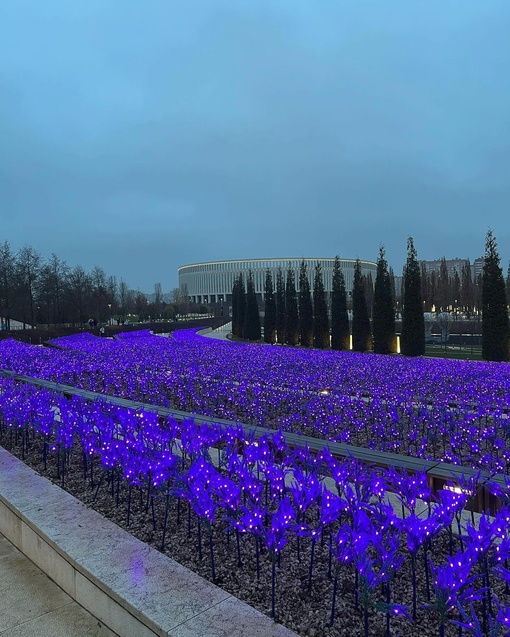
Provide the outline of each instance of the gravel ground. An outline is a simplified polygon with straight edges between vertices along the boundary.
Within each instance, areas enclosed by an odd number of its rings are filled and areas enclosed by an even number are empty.
[[[311,550],[310,539],[300,539],[299,553],[295,538],[282,552],[280,565],[276,569],[276,620],[304,637],[363,636],[363,614],[355,599],[355,583],[353,571],[349,567],[340,569],[334,625],[329,626],[333,591],[333,578],[328,577],[329,552],[327,538],[323,544],[317,542],[315,550],[312,589],[308,591],[308,574]],[[112,495],[106,478],[95,495],[101,472],[96,469],[94,489],[84,477],[81,451],[74,450],[66,471],[64,488],[73,495],[144,542],[161,551],[165,498],[153,497],[156,524],[154,529],[151,505],[145,512],[147,492],[133,487],[129,527],[127,523],[128,487],[121,482],[119,494]],[[225,524],[220,522],[215,525],[213,543],[217,585],[270,616],[271,610],[271,560],[267,553],[260,556],[260,577],[257,578],[255,543],[253,537],[241,536],[240,541],[241,564],[239,566],[235,533],[225,533]],[[209,537],[208,532],[202,527],[202,560],[198,548],[198,524],[194,513],[188,514],[188,505],[182,501],[179,507],[175,498],[170,498],[169,514],[164,553],[212,582]],[[392,618],[390,632],[393,636],[422,637],[439,634],[438,622],[432,611],[419,607],[415,624],[404,618]],[[56,454],[49,454],[46,471],[42,458],[42,442],[36,439],[32,442],[25,460],[26,464],[58,484],[62,481],[57,477]],[[392,602],[410,606],[413,597],[408,559],[392,584]],[[371,610],[369,620],[370,636],[383,637],[386,633],[386,616]],[[418,557],[418,600],[422,605],[426,600],[426,588],[422,553]],[[449,542],[448,534],[444,533],[433,542],[434,555],[442,562],[448,550]],[[21,450],[4,439],[0,443],[17,457],[21,457]],[[458,635],[458,627],[447,625],[445,635],[450,636]],[[178,508],[181,520],[177,524]]]

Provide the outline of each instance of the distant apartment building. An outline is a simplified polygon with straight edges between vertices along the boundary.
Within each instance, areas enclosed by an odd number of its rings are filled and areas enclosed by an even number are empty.
[[[455,259],[445,259],[446,268],[448,273],[448,277],[453,277],[456,271],[460,277],[463,268],[468,264],[471,265],[469,259],[453,258]],[[436,259],[438,260],[421,261],[422,266],[424,266],[427,273],[434,271],[439,272],[441,268],[442,259]]]
[[[481,276],[483,272],[484,261],[484,257],[480,257],[476,259],[475,260],[471,267],[472,272],[473,280],[477,280],[479,276]]]
[[[450,259],[445,259],[446,268],[449,277],[453,277],[456,271],[460,277],[464,266],[469,265],[470,267],[472,279],[474,281],[482,274],[484,262],[484,258],[479,256],[472,264],[469,259],[458,258]],[[442,259],[437,259],[435,260],[421,261],[422,266],[424,266],[427,273],[434,271],[439,273],[441,267]]]

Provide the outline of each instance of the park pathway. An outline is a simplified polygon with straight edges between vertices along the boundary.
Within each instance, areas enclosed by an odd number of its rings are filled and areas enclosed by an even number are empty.
[[[10,543],[4,536],[0,534],[0,637],[115,637],[115,634],[75,602],[27,558]]]

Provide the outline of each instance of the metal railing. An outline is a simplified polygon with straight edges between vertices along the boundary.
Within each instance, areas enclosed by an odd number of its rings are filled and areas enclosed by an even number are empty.
[[[282,431],[282,436],[289,447],[307,447],[315,454],[327,447],[333,456],[340,458],[355,458],[367,464],[384,468],[393,467],[411,473],[425,473],[428,477],[430,486],[435,494],[449,482],[460,487],[466,480],[477,478],[478,488],[466,508],[477,512],[488,511],[493,514],[500,506],[499,500],[487,488],[487,483],[498,483],[501,487],[510,482],[503,474],[437,461],[433,461],[415,457],[334,442],[290,432]],[[9,370],[0,370],[0,376],[11,378],[18,382],[41,387],[69,396],[77,396],[92,401],[100,401],[130,409],[152,412],[163,418],[171,417],[178,421],[191,420],[199,424],[207,424],[225,427],[241,427],[246,434],[258,438],[267,435],[274,434],[276,430],[258,425],[252,425],[173,409],[100,393],[54,382],[18,374]]]

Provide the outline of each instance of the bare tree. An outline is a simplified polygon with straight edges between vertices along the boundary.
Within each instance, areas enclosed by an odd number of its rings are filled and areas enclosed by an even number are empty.
[[[18,253],[16,257],[15,280],[17,293],[16,294],[22,321],[25,327],[28,322],[33,329],[35,326],[35,304],[38,279],[40,275],[41,260],[41,256],[35,249],[30,246],[24,246]]]
[[[91,279],[82,266],[78,265],[70,271],[67,281],[67,291],[66,295],[68,300],[71,320],[75,324],[79,324],[88,320],[92,314],[91,302],[92,298],[92,284]]]
[[[138,315],[140,321],[146,320],[149,316],[149,302],[145,295],[139,291],[135,292],[135,297],[134,301],[136,314]]]
[[[106,302],[108,306],[108,319],[111,323],[112,315],[118,313],[118,287],[117,278],[113,275],[108,277],[106,287]]]
[[[188,289],[187,284],[183,284],[178,288],[173,289],[173,302],[175,305],[179,314],[184,315],[189,313],[190,309],[190,302]]]
[[[11,315],[14,305],[15,283],[15,256],[9,243],[6,241],[0,245],[0,317],[3,321],[2,328],[9,330],[10,328]]]
[[[61,324],[63,321],[63,306],[67,281],[69,274],[69,268],[67,264],[61,260],[53,253],[49,261],[41,267],[37,287],[37,305],[42,310],[41,314],[46,318],[46,323]]]
[[[153,310],[155,317],[160,318],[163,311],[163,296],[161,283],[158,282],[154,284],[154,308]]]
[[[107,286],[106,275],[103,269],[96,265],[90,274],[92,286],[92,307],[94,316],[99,323],[107,316]]]
[[[119,313],[121,320],[125,320],[125,317],[128,312],[129,292],[128,286],[125,281],[121,279],[119,284],[118,291],[118,305]]]

